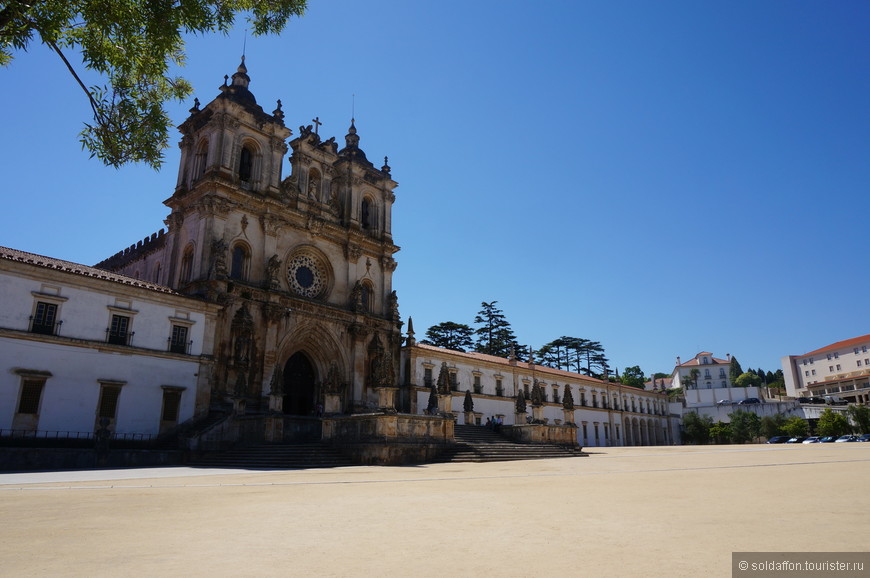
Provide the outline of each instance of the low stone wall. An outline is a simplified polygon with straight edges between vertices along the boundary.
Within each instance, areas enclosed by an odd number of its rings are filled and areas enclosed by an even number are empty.
[[[523,425],[503,425],[500,432],[517,442],[535,444],[551,444],[572,447],[579,447],[577,439],[577,427],[572,425],[521,424]]]
[[[323,418],[322,426],[322,439],[338,447],[360,465],[397,465],[431,461],[455,443],[454,432],[454,420],[436,416],[429,416],[405,414],[355,414]]]
[[[165,450],[111,450],[99,459],[94,449],[74,448],[22,448],[6,447],[0,449],[0,471],[11,471],[60,470],[103,468],[165,466],[183,464],[183,455],[181,451]]]

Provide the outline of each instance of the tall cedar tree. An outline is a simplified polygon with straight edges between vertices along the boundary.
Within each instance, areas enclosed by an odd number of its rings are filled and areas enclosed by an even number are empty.
[[[502,310],[496,307],[497,301],[480,303],[482,308],[475,317],[474,323],[480,325],[475,331],[477,338],[474,348],[475,352],[501,357],[508,357],[513,347],[514,354],[520,359],[524,354],[517,341],[513,331]]]
[[[474,346],[473,338],[474,330],[468,325],[448,321],[440,323],[429,328],[426,333],[426,339],[422,340],[421,343],[458,351],[465,352]]]
[[[734,383],[739,376],[744,373],[739,362],[737,361],[736,357],[732,356],[731,359],[729,369],[729,376],[732,383]]]

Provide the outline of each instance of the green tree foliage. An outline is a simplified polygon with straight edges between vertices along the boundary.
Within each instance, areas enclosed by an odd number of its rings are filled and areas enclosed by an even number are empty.
[[[758,376],[753,373],[746,372],[737,377],[737,379],[733,382],[736,387],[760,387],[763,385],[763,381]]]
[[[730,424],[722,422],[718,422],[710,427],[710,436],[715,443],[720,444],[728,444],[731,440],[731,428]]]
[[[734,383],[739,376],[744,373],[739,363],[736,358],[732,355],[729,367],[729,376],[732,383]]]
[[[710,431],[713,424],[711,416],[700,416],[696,413],[690,412],[683,415],[683,439],[684,443],[706,444],[710,439]]]
[[[786,420],[782,428],[785,435],[788,435],[794,437],[806,436],[808,431],[808,423],[803,419],[796,416],[792,416]]]
[[[306,0],[280,0],[260,2],[254,0],[186,1],[124,0],[32,0],[0,3],[0,64],[8,65],[16,51],[27,50],[37,39],[59,57],[88,98],[93,114],[93,123],[86,123],[80,137],[83,146],[107,165],[117,167],[132,162],[144,162],[156,169],[162,164],[163,150],[167,147],[171,123],[164,106],[167,101],[187,99],[193,91],[186,79],[168,74],[172,66],[183,65],[185,59],[183,35],[230,31],[238,12],[249,12],[249,24],[254,35],[280,33],[291,17],[303,15]],[[79,59],[86,70],[96,72],[107,84],[87,87],[74,64]],[[73,57],[71,53],[80,53],[80,58]]]
[[[835,412],[828,407],[822,413],[819,418],[816,429],[818,435],[823,436],[841,436],[851,432],[851,427],[846,417],[840,412]]]
[[[449,349],[464,352],[473,347],[474,343],[472,338],[474,331],[469,325],[446,321],[430,327],[426,332],[426,338],[420,342],[426,344]]]
[[[863,405],[852,404],[847,409],[848,415],[855,427],[855,431],[859,433],[870,433],[870,407]]]
[[[474,347],[475,352],[502,357],[508,357],[512,348],[519,359],[523,352],[517,341],[513,331],[502,310],[496,307],[497,301],[481,302],[481,309],[475,317],[474,323],[479,325],[474,331],[477,337]]]
[[[625,385],[642,389],[644,388],[645,378],[643,372],[639,366],[636,365],[625,368],[619,382]]]
[[[733,443],[741,444],[749,441],[759,436],[761,421],[759,416],[753,412],[739,410],[728,415],[731,421],[731,439]]]
[[[670,378],[671,374],[659,372],[657,372],[653,375],[654,379],[661,379]]]
[[[535,361],[541,365],[597,377],[610,371],[609,361],[600,342],[593,341],[581,338],[563,336],[544,345],[538,350]]]
[[[786,420],[785,415],[777,413],[771,416],[765,416],[761,418],[760,425],[760,435],[768,439],[778,435],[784,435],[783,425],[784,427]]]
[[[698,382],[700,374],[700,370],[696,368],[693,368],[690,372],[691,383],[693,384],[695,390],[698,388]]]

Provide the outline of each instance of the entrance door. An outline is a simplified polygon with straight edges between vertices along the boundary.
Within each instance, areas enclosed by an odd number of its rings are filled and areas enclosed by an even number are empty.
[[[311,415],[314,409],[315,375],[314,368],[305,354],[298,352],[288,359],[284,369],[284,398],[283,407],[284,413],[294,415]]]

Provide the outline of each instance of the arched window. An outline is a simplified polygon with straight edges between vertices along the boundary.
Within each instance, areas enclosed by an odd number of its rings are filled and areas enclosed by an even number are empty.
[[[195,155],[193,179],[195,181],[201,177],[205,172],[207,164],[208,150],[208,141],[204,140],[200,144]]]
[[[362,295],[361,299],[364,312],[372,312],[372,299],[373,291],[371,285],[365,280],[362,284]]]
[[[360,222],[363,229],[368,230],[374,229],[375,225],[375,217],[373,209],[373,203],[367,196],[362,199]]]
[[[186,283],[190,281],[192,276],[192,269],[194,248],[192,244],[189,244],[185,249],[181,261],[180,275],[179,279],[181,283]]]
[[[230,277],[239,280],[245,280],[247,277],[247,273],[249,258],[249,253],[245,246],[241,244],[236,244],[232,250],[231,261]]]
[[[248,145],[242,147],[240,153],[240,157],[238,173],[240,181],[245,182],[249,182],[252,178],[253,169],[254,153]]]

